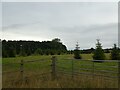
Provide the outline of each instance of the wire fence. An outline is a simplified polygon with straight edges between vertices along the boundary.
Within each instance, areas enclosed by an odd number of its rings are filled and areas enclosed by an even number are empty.
[[[118,87],[119,87],[119,81],[120,77],[119,70],[119,60],[86,60],[68,59],[60,59],[54,56],[50,59],[52,60],[47,60],[43,59],[39,60],[21,60],[20,62],[16,63],[11,63],[3,64],[3,71],[2,73],[4,78],[3,79],[3,84],[9,82],[7,81],[16,82],[23,81],[28,82],[28,79],[32,77],[38,78],[36,77],[42,77],[43,80],[58,80],[59,84],[61,82],[59,81],[61,77],[67,75],[67,77],[65,77],[65,79],[69,77],[70,78],[71,76],[71,80],[76,80],[77,77],[77,80],[81,80],[81,78],[84,79],[82,78],[86,79],[86,77],[94,81],[98,79],[98,78],[102,80],[104,79],[103,83],[101,84],[104,84],[104,81],[108,80],[109,81],[111,79],[110,83],[114,81],[118,85],[114,84]],[[47,78],[47,75],[46,77],[44,76],[48,74],[50,74],[50,79]],[[62,87],[61,83],[60,86],[61,87]],[[15,74],[16,73],[18,74]]]
[[[2,81],[4,86],[2,87],[7,87],[5,86],[9,83],[11,83],[10,85],[17,82],[27,82],[29,78],[37,77],[41,77],[42,80],[45,80],[45,77],[43,77],[47,74],[51,73],[50,70],[48,71],[44,71],[46,68],[46,65],[43,65],[42,69],[44,70],[42,71],[40,69],[42,64],[49,62],[51,62],[51,61],[43,59],[39,59],[41,60],[20,60],[20,62],[14,63],[8,63],[2,64],[2,74],[3,78]],[[51,69],[51,67],[48,63],[47,65],[48,67],[47,69]]]
[[[98,80],[98,76],[102,81],[103,79],[103,82],[100,84],[105,84],[104,81],[110,81],[109,82],[109,83],[113,82],[117,84],[117,85],[114,86],[119,87],[119,75],[120,77],[119,72],[119,60],[85,60],[69,59],[65,59],[61,61],[62,60],[56,59],[56,72],[57,70],[56,74],[59,75],[60,73],[71,76],[72,79],[76,78],[77,76],[84,75],[80,77],[84,77],[85,75],[92,79],[92,80],[96,80],[96,77]],[[111,78],[111,82],[110,80]],[[108,85],[107,87],[109,87]]]
[[[109,73],[114,73],[118,74],[118,62],[120,61],[116,60],[104,60],[104,63],[93,62],[96,61],[103,61],[101,60],[92,60],[94,61],[88,60],[76,60],[76,61],[73,59],[72,58],[70,63],[70,58],[68,63],[68,60],[63,60],[67,62],[61,62],[60,60],[60,63],[58,59],[56,63],[56,67],[59,71],[60,68],[67,69],[67,67],[72,69],[71,70],[71,71],[78,70],[85,70],[94,72],[94,71],[98,72],[96,71]],[[109,65],[110,64],[105,64],[107,63],[111,63],[112,61],[116,63],[113,64],[113,63]],[[86,63],[81,63],[84,62]]]

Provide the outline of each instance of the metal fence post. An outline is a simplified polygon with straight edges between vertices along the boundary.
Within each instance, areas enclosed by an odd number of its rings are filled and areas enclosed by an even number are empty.
[[[21,79],[24,80],[24,67],[23,69],[24,64],[23,60],[21,60],[20,69],[21,75]]]
[[[54,56],[53,55],[51,59],[52,61],[52,65],[51,63],[52,69],[51,75],[53,81],[54,80],[56,79],[56,57]]]

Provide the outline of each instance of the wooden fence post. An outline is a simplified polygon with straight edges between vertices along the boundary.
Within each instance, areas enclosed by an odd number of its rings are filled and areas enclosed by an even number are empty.
[[[120,89],[120,60],[118,60],[118,89]]]
[[[72,78],[74,78],[74,70],[73,59],[72,60]]]
[[[21,75],[21,79],[24,80],[24,67],[23,69],[24,64],[23,60],[21,60],[20,69]]]
[[[52,61],[52,65],[51,63],[52,69],[51,75],[53,81],[54,80],[56,79],[56,57],[54,56],[53,55],[51,59]]]
[[[93,81],[94,79],[94,60],[93,62],[93,66],[92,64],[93,72],[92,70],[93,77]]]

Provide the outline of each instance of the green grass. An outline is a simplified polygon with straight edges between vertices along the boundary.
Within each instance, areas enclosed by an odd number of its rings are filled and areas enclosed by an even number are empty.
[[[43,77],[41,78],[36,77],[41,75],[38,74],[40,74],[50,72],[51,72],[51,57],[53,56],[47,55],[49,56],[44,55],[40,56],[31,56],[23,57],[7,58],[3,58],[2,60],[3,68],[3,72],[19,71],[16,73],[17,72],[7,73],[3,73],[3,86],[6,87],[30,87],[28,86],[32,84],[31,83],[35,83],[31,85],[33,86],[31,87],[45,87],[46,83],[49,84],[47,87],[59,87],[61,86],[55,84],[56,83],[60,82],[63,83],[67,82],[68,83],[70,78],[71,78],[72,72],[73,71],[79,73],[83,72],[92,74],[91,75],[91,76],[86,76],[92,78],[90,77],[92,77],[93,74],[107,75],[112,76],[117,76],[117,74],[109,73],[102,72],[102,70],[112,71],[117,72],[118,70],[117,66],[119,65],[115,62],[107,62],[99,63],[95,62],[94,65],[94,70],[93,67],[93,62],[91,61],[92,59],[92,54],[81,54],[82,58],[82,60],[74,60],[73,55],[69,54],[71,55],[56,55],[57,59],[56,64],[56,71],[61,71],[63,72],[59,73],[59,78],[62,78],[58,81],[52,81],[49,79],[47,83],[46,81],[44,86],[44,84],[41,86],[36,83],[44,83],[39,80],[45,79]],[[41,61],[32,62],[24,63],[24,77],[28,77],[32,80],[30,84],[26,86],[22,84],[23,86],[18,85],[14,85],[10,82],[7,82],[7,80],[15,79],[16,81],[20,79],[21,75],[20,77],[20,63],[22,59],[25,62],[30,61],[39,60]],[[84,83],[82,82],[86,82],[86,77],[85,75],[80,75],[76,77],[78,77],[78,81],[75,77],[74,86],[75,87],[79,87],[80,85],[80,84],[77,83],[81,83],[81,88],[82,87],[93,87],[95,86],[90,84],[92,80],[91,79],[90,81],[88,77],[89,82],[89,84]],[[94,80],[95,79],[98,80],[97,86],[95,87],[109,87],[109,85],[105,84],[105,86],[100,84],[101,80],[104,82],[104,79],[100,79],[100,80],[98,79],[102,77],[95,76]],[[73,82],[70,83],[62,86],[63,87],[71,87],[71,86],[73,83]],[[108,60],[110,59],[110,54],[105,54]],[[111,82],[110,80],[109,83],[115,81],[116,84],[117,80],[116,81],[112,79],[111,78]],[[69,73],[67,77],[63,74],[65,73]],[[112,84],[114,85],[110,87],[117,87],[117,85]],[[84,69],[91,69],[89,70],[82,70]],[[116,66],[116,68],[111,67],[113,66]],[[72,61],[73,63],[73,69],[72,66]],[[82,76],[82,80],[81,82],[81,78]],[[42,59],[43,62],[41,62]],[[95,81],[94,84],[96,84]],[[33,76],[36,75],[38,76]],[[12,77],[11,79],[9,78]],[[65,79],[66,77],[66,81]],[[68,77],[68,81],[67,79]],[[35,78],[35,82],[34,80]],[[49,76],[50,78],[50,75]]]

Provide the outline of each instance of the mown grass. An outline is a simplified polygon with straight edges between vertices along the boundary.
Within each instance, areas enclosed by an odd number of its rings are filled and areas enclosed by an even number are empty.
[[[37,56],[32,56],[22,57],[8,58],[4,58],[2,59],[3,69],[3,87],[10,87],[21,88],[25,87],[30,88],[28,87],[41,88],[57,88],[64,87],[69,88],[67,87],[74,88],[91,88],[109,87],[107,88],[112,87],[112,88],[117,87],[117,84],[118,80],[114,78],[110,78],[104,79],[106,78],[101,75],[112,76],[117,76],[117,73],[113,74],[114,73],[99,72],[103,70],[104,70],[116,72],[118,71],[118,67],[117,69],[118,64],[115,62],[106,62],[100,63],[94,62],[94,63],[90,60],[92,60],[92,54],[82,54],[82,60],[74,60],[72,54],[68,55],[56,55],[57,59],[56,64],[56,69],[58,78],[56,80],[52,81],[51,78],[51,57],[52,57],[51,55],[45,56],[47,55]],[[24,72],[23,72],[25,80],[27,80],[27,82],[25,81],[21,83],[19,80],[21,80],[20,63],[22,59],[25,62],[29,61],[40,60],[40,61],[24,63],[23,70],[24,68]],[[110,54],[106,54],[107,59],[109,60],[110,58]],[[82,72],[87,73],[91,74],[89,75],[79,74]],[[78,74],[74,75],[74,79],[72,78],[71,80],[72,75],[76,73]],[[98,76],[95,76],[94,75],[94,74],[98,74]],[[117,68],[113,68],[114,65]],[[89,69],[87,70],[82,70],[84,69]],[[45,73],[43,76],[42,73]],[[13,71],[17,71],[18,72],[15,72]],[[94,69],[93,67],[94,64]],[[93,75],[94,77],[93,79]],[[94,81],[92,80],[94,79]],[[111,83],[111,87],[110,85]],[[62,72],[59,72],[60,71]]]

